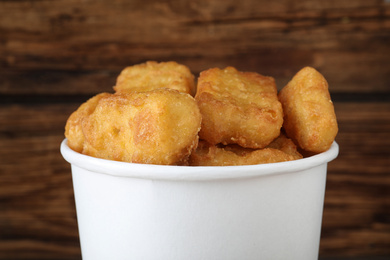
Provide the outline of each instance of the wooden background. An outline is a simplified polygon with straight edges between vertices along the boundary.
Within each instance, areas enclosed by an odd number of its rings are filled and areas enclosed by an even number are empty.
[[[390,2],[381,0],[330,0],[326,1],[292,0],[219,0],[215,1],[131,0],[79,0],[0,0],[0,259],[81,259],[70,169],[59,153],[66,119],[81,103],[93,95],[103,91],[111,91],[117,75],[126,66],[150,60],[164,61],[173,60],[186,65],[197,75],[202,70],[213,67],[236,66],[239,70],[252,71],[275,77],[280,88],[303,66],[314,66],[328,79],[338,118],[340,131],[336,139],[340,146],[340,156],[329,165],[320,252],[321,259],[346,259],[350,257],[390,257],[390,27]]]

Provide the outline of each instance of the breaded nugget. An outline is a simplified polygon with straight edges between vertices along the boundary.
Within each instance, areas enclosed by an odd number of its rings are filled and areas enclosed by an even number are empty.
[[[130,91],[142,91],[142,92],[160,88],[168,88],[177,90],[181,92],[193,95],[195,91],[195,83],[194,76],[186,65],[179,64],[173,61],[165,62],[148,61],[148,62],[128,67],[121,71],[121,72],[117,79],[116,85],[113,89],[117,92]]]
[[[305,67],[296,74],[292,79],[279,93],[279,99],[282,104],[284,113],[284,122],[283,126],[288,137],[292,138],[297,145],[304,150],[316,153],[320,153],[329,149],[337,134],[338,128],[336,117],[333,104],[331,100],[326,79],[317,71],[313,68],[309,67]]]
[[[243,148],[237,145],[229,145],[221,147],[207,143],[208,142],[201,140],[199,143],[198,147],[191,155],[189,159],[189,166],[227,166],[250,165],[272,163],[295,160],[295,157],[280,150],[272,148],[254,149]]]
[[[212,144],[222,143],[226,145],[235,143],[247,148],[262,148],[266,146],[274,139],[279,136],[281,127],[283,122],[283,114],[281,105],[277,97],[277,89],[273,78],[264,76],[253,72],[241,72],[232,67],[228,67],[222,70],[218,68],[211,69],[201,72],[198,81],[198,87],[195,99],[196,99],[202,115],[202,127],[199,134],[200,138],[207,141]]]
[[[303,157],[298,150],[297,147],[293,141],[287,137],[286,137],[284,133],[281,133],[281,135],[271,142],[266,148],[270,148],[277,149],[283,152],[292,156],[295,160],[304,158]]]
[[[194,99],[188,94],[169,89],[159,89],[145,92],[118,93],[103,97],[98,102],[94,111],[82,121],[81,127],[85,138],[83,149],[84,154],[100,158],[128,162],[168,165],[185,164],[192,150],[196,148],[198,141],[198,133],[201,122],[201,115]]]
[[[80,106],[76,111],[71,114],[67,121],[65,128],[65,135],[68,140],[67,141],[68,146],[75,151],[82,153],[85,139],[84,135],[82,131],[81,125],[84,119],[92,113],[95,109],[98,103],[101,99],[110,95],[109,93],[101,93],[91,98]]]

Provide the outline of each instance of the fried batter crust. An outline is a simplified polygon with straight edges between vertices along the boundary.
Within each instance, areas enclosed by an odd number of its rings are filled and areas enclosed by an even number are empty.
[[[99,158],[129,162],[168,165],[180,165],[186,163],[191,152],[196,148],[198,141],[198,133],[201,122],[201,115],[194,99],[190,95],[169,89],[159,89],[146,92],[118,93],[102,97],[97,103],[93,112],[79,121],[84,138],[82,153]]]
[[[195,91],[195,83],[194,76],[188,67],[173,61],[165,62],[148,61],[148,62],[127,67],[123,70],[121,72],[117,79],[116,86],[113,87],[116,92],[142,91],[142,92],[160,88],[168,88],[177,90],[181,92],[193,95]]]
[[[201,139],[205,140],[212,144],[231,144],[236,143],[243,147],[252,148],[262,148],[266,146],[280,134],[280,130],[283,122],[283,114],[281,105],[277,97],[277,89],[273,78],[264,76],[253,72],[241,72],[232,67],[228,67],[222,70],[218,68],[214,68],[201,72],[198,81],[197,92],[195,96],[203,118],[201,130],[199,134]]]
[[[260,149],[250,149],[241,147],[237,145],[229,145],[220,147],[215,145],[210,144],[206,141],[202,140],[199,143],[198,148],[191,155],[189,161],[189,166],[230,166],[249,165],[273,163],[295,160],[301,158],[290,154],[278,149],[268,147]]]
[[[74,111],[68,119],[65,128],[65,136],[67,139],[67,144],[71,149],[80,153],[82,153],[85,140],[84,134],[81,127],[82,123],[85,119],[87,117],[94,111],[99,101],[103,98],[110,96],[112,94],[106,93],[101,93],[91,98],[80,106],[76,111]]]
[[[279,150],[287,154],[291,155],[294,159],[294,160],[301,159],[303,158],[302,154],[299,152],[297,147],[293,141],[287,137],[286,136],[284,133],[281,133],[281,135],[270,143],[267,147],[267,148],[271,148]]]
[[[313,68],[309,67],[305,67],[298,72],[292,79],[280,92],[278,96],[283,107],[284,115],[284,122],[283,126],[288,136],[293,139],[296,144],[305,151],[316,153],[320,153],[329,149],[337,134],[338,128],[335,112],[328,88],[328,84],[323,75]]]

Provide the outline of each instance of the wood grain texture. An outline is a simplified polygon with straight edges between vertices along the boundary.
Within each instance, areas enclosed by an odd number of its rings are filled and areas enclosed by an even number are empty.
[[[191,1],[91,0],[22,0],[18,1],[0,0],[0,259],[81,259],[70,167],[59,154],[59,145],[62,140],[66,119],[83,101],[99,92],[111,92],[118,74],[126,66],[149,60],[174,60],[188,66],[195,75],[211,67],[236,66],[239,70],[254,71],[274,77],[280,90],[301,67],[314,66],[327,78],[335,105],[340,130],[336,140],[340,146],[339,158],[329,164],[320,249],[321,259],[342,259],[346,257],[373,260],[375,256],[390,257],[390,33],[390,2],[379,0],[300,1],[294,0]]]
[[[390,149],[390,103],[336,103],[335,105],[340,131],[336,139],[340,146],[340,152],[338,158],[329,164],[325,201],[321,245],[321,252],[325,254],[338,255],[364,255],[378,255],[389,254],[390,236]]]
[[[61,259],[57,256],[65,255],[70,259],[77,259],[80,253],[79,249],[77,225],[69,164],[64,161],[59,152],[59,145],[63,137],[63,127],[68,116],[79,104],[43,105],[2,107],[0,111],[0,163],[1,167],[0,182],[0,239],[0,259]],[[335,103],[336,111],[339,118],[340,130],[337,140],[340,146],[340,156],[329,165],[320,253],[324,255],[378,255],[389,254],[390,212],[390,175],[388,174],[390,153],[388,136],[390,131],[390,103]]]
[[[12,105],[8,107],[0,106],[0,248],[0,259],[80,259],[80,252],[71,176],[70,171],[70,166],[65,163],[59,152],[59,144],[63,137],[64,124],[68,115],[76,106],[53,105],[49,106],[30,106]]]
[[[308,65],[315,67],[325,74],[331,81],[332,90],[342,92],[354,91],[371,93],[375,84],[375,91],[385,92],[389,90],[390,70],[390,5],[379,1],[275,1],[211,1],[197,1],[181,3],[177,1],[148,1],[147,5],[140,1],[61,1],[0,1],[0,65],[8,70],[0,76],[0,93],[16,94],[25,93],[53,93],[53,86],[62,91],[91,92],[96,83],[96,89],[106,89],[123,67],[148,60],[174,60],[186,64],[196,73],[211,67],[235,66],[242,70],[257,71],[277,78],[280,85],[285,84],[292,74],[302,67]],[[92,81],[87,87],[85,81]]]

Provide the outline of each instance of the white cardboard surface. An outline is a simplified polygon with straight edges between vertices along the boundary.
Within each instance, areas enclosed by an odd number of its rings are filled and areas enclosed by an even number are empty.
[[[337,157],[338,147],[336,142],[329,151],[311,160],[303,159],[301,163],[283,163],[245,167],[177,167],[151,166],[152,171],[142,178],[146,165],[141,166],[125,163],[120,163],[94,158],[83,162],[88,165],[96,161],[105,164],[106,169],[99,167],[103,173],[98,173],[83,165],[77,159],[86,157],[68,149],[64,140],[62,147],[62,154],[72,165],[72,172],[83,260],[114,259],[156,259],[160,260],[191,259],[318,259],[318,254],[326,177],[327,162]],[[112,165],[113,173],[105,173]],[[181,172],[181,177],[173,178]],[[160,178],[152,177],[157,173]],[[201,171],[197,178],[196,171]],[[272,168],[277,169],[273,174]]]

